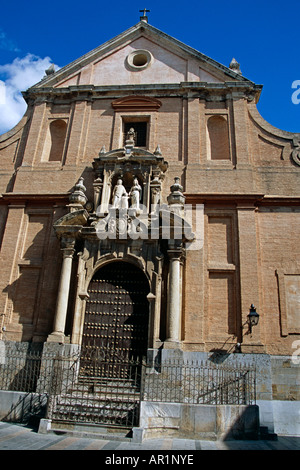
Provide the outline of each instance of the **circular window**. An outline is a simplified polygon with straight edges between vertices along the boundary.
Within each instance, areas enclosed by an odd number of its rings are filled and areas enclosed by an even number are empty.
[[[151,64],[153,60],[153,56],[152,55],[149,51],[145,50],[135,50],[127,56],[127,63],[131,69],[136,70],[142,70],[146,68]]]

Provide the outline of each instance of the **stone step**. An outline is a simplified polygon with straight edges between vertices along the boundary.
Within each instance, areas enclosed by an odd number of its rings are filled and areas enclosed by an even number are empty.
[[[120,378],[92,377],[80,376],[75,384],[66,392],[53,398],[52,405],[52,419],[57,422],[90,423],[96,423],[116,425],[126,425],[136,417],[140,401],[140,391],[133,380]]]
[[[140,387],[135,385],[134,381],[132,381],[121,379],[117,379],[113,380],[109,379],[104,380],[104,379],[98,377],[86,379],[87,378],[79,378],[77,382],[73,386],[69,388],[66,394],[67,396],[73,395],[77,397],[83,396],[88,398],[94,396],[94,398],[104,397],[102,396],[112,397],[116,395],[126,397],[133,397],[138,398],[140,395]]]
[[[53,419],[60,417],[61,419],[66,418],[70,420],[80,421],[80,420],[84,421],[88,418],[93,419],[101,416],[105,416],[114,421],[117,416],[121,419],[126,418],[129,412],[131,413],[135,408],[135,407],[123,409],[125,408],[113,407],[114,408],[102,406],[97,408],[93,407],[90,408],[86,407],[60,407],[55,409],[53,413]]]
[[[103,390],[103,388],[95,388],[91,391],[92,390],[81,389],[76,387],[76,388],[69,389],[65,396],[71,397],[73,396],[79,398],[84,398],[93,400],[99,399],[105,397],[134,397],[135,399],[139,399],[141,393],[138,391],[127,389],[111,389]]]
[[[80,405],[76,404],[75,406],[70,405],[59,405],[54,408],[52,415],[52,420],[66,422],[102,423],[111,424],[128,424],[128,421],[132,421],[132,418],[136,410],[137,403],[125,404],[128,406],[118,406],[112,403],[106,404],[108,403],[96,406]]]
[[[71,395],[65,395],[57,396],[55,402],[55,406],[59,405],[72,406],[87,406],[92,407],[106,405],[110,403],[115,405],[122,404],[134,404],[139,402],[139,396],[129,395],[125,397],[123,396],[111,395],[99,396],[97,397],[77,396],[73,394]]]
[[[66,433],[75,437],[85,437],[95,439],[104,439],[112,441],[125,441],[132,442],[132,426],[125,426],[111,425],[108,423],[103,425],[99,424],[90,423],[86,424],[77,422],[76,423],[72,423],[57,421],[52,420],[51,427],[51,432],[57,433],[61,434]]]
[[[266,426],[260,426],[259,433],[259,439],[264,440],[270,440],[274,441],[278,439],[278,437],[276,433],[269,432],[268,427]]]

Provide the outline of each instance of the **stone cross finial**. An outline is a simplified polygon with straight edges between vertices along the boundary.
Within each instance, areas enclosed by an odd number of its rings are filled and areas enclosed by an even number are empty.
[[[140,17],[140,20],[143,21],[148,22],[148,16],[145,14],[148,12],[150,12],[150,10],[147,10],[145,7],[144,10],[140,10],[141,13],[143,13],[143,16]]]

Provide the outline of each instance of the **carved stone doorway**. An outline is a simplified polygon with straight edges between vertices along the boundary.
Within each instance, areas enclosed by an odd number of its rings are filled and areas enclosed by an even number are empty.
[[[97,270],[89,284],[88,293],[89,297],[86,302],[86,306],[82,342],[81,374],[92,376],[108,376],[112,377],[126,375],[127,364],[140,361],[146,356],[148,343],[149,304],[147,297],[149,290],[149,284],[145,275],[140,269],[131,263],[123,262],[112,262]]]

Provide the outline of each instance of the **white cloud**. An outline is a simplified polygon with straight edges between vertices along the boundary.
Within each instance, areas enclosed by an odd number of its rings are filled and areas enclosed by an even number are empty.
[[[0,27],[0,49],[13,52],[19,52],[19,49],[12,40],[9,39],[4,31]]]
[[[4,65],[0,65],[0,76],[3,80],[0,80],[0,89],[1,93],[0,102],[0,134],[1,134],[9,130],[18,123],[26,111],[27,105],[22,96],[21,91],[25,91],[30,87],[39,82],[45,75],[45,70],[49,68],[52,62],[49,57],[42,58],[28,53],[24,58],[16,58],[12,63]],[[59,67],[55,67],[57,71]]]

